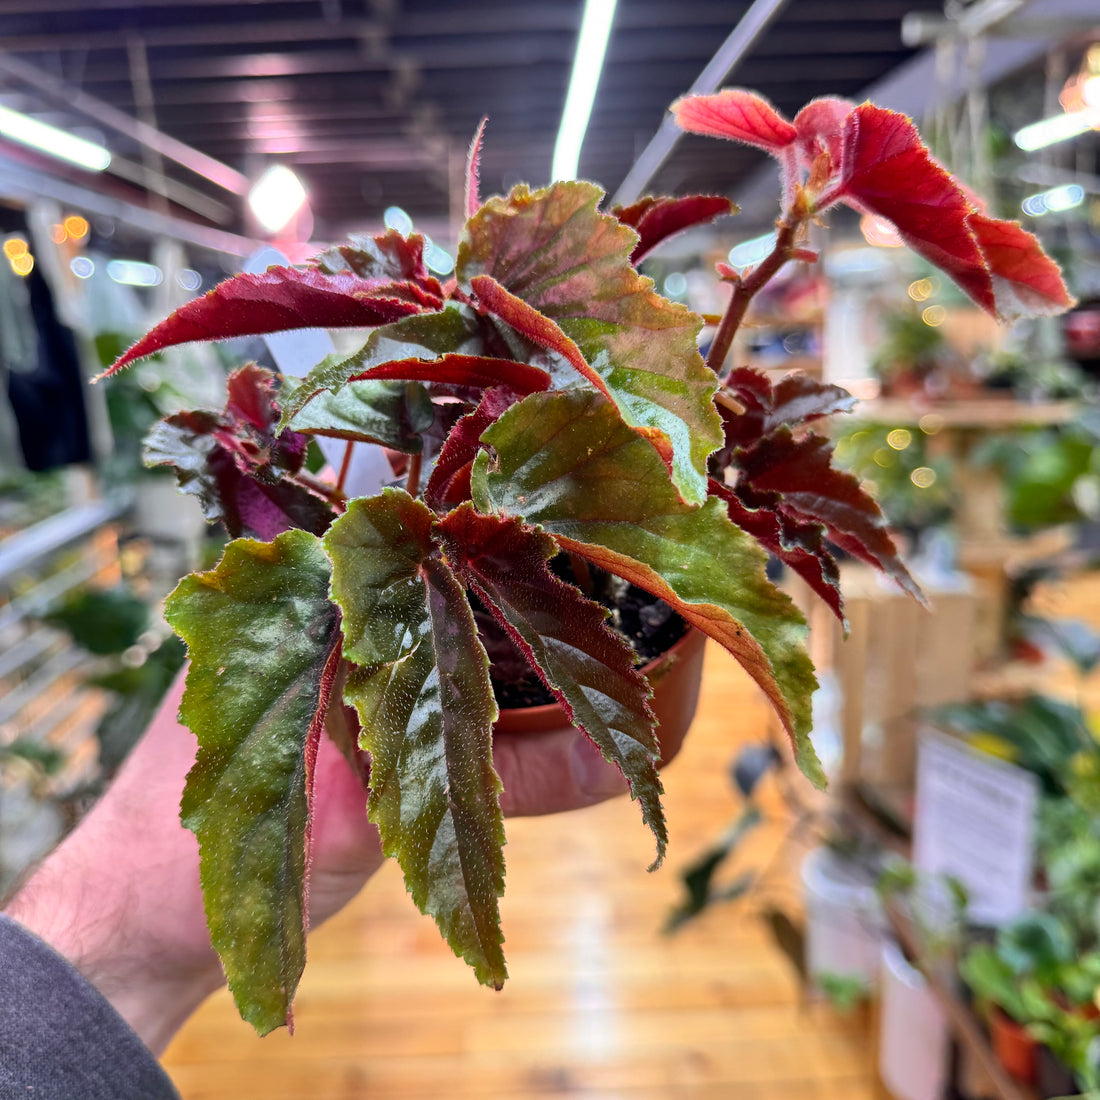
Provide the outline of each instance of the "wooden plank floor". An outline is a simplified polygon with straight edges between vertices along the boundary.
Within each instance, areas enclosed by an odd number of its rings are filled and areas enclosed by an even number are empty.
[[[665,772],[671,841],[665,868],[647,875],[653,845],[634,804],[625,799],[559,817],[508,821],[507,890],[502,906],[511,981],[500,994],[479,987],[464,965],[450,955],[431,922],[416,912],[392,863],[374,878],[353,905],[311,937],[309,961],[296,1004],[295,1036],[280,1032],[261,1040],[236,1016],[227,993],[212,998],[177,1037],[164,1061],[185,1100],[351,1100],[355,1098],[584,1098],[588,1100],[718,1100],[871,1100],[871,1043],[865,1026],[819,1005],[804,1006],[787,965],[752,912],[754,900],[716,909],[670,938],[659,931],[681,888],[677,871],[726,826],[736,806],[724,771],[737,743],[759,737],[768,718],[763,700],[731,658],[711,646],[699,715],[680,756]],[[763,866],[776,850],[784,831],[778,806],[744,853],[744,865]],[[792,891],[793,880],[782,854],[768,889]]]

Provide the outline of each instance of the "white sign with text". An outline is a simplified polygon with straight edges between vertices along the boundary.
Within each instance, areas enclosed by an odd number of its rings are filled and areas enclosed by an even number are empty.
[[[965,886],[970,896],[969,916],[975,923],[1000,926],[1028,907],[1033,871],[1035,816],[1039,793],[1038,779],[1032,773],[973,749],[959,740],[925,729],[919,741],[914,839],[914,865],[922,873],[953,876]]]

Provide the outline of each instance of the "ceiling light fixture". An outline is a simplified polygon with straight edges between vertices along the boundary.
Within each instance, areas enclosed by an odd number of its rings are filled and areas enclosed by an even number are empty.
[[[105,147],[0,105],[0,134],[16,142],[51,156],[96,172],[105,170],[111,162],[111,154]]]
[[[305,203],[307,196],[304,186],[294,172],[284,165],[271,165],[261,176],[249,192],[248,201],[250,208],[262,227],[269,233],[275,233],[287,226]]]
[[[571,77],[553,156],[551,180],[570,180],[576,178],[580,155],[603,65],[617,0],[586,0]]]

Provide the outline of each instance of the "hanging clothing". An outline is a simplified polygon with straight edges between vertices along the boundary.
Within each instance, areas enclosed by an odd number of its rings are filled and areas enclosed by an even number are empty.
[[[19,368],[5,367],[7,395],[17,427],[20,449],[27,469],[38,472],[92,460],[84,394],[85,383],[74,334],[58,320],[49,286],[41,272],[36,268],[21,280],[25,285],[34,334],[34,352]]]

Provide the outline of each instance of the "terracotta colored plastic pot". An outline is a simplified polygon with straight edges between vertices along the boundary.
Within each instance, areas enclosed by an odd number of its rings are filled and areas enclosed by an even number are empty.
[[[658,736],[662,751],[662,761],[670,760],[677,752],[695,715],[701,683],[706,636],[692,628],[664,654],[645,665],[641,670],[651,683],[654,693],[651,703],[658,720]],[[543,733],[572,726],[561,706],[556,703],[526,708],[502,709],[494,730],[498,733]]]
[[[1038,1060],[1038,1044],[1024,1028],[999,1009],[994,1008],[989,1019],[991,1041],[995,1054],[1008,1073],[1017,1080],[1029,1084],[1034,1084],[1037,1078]]]

